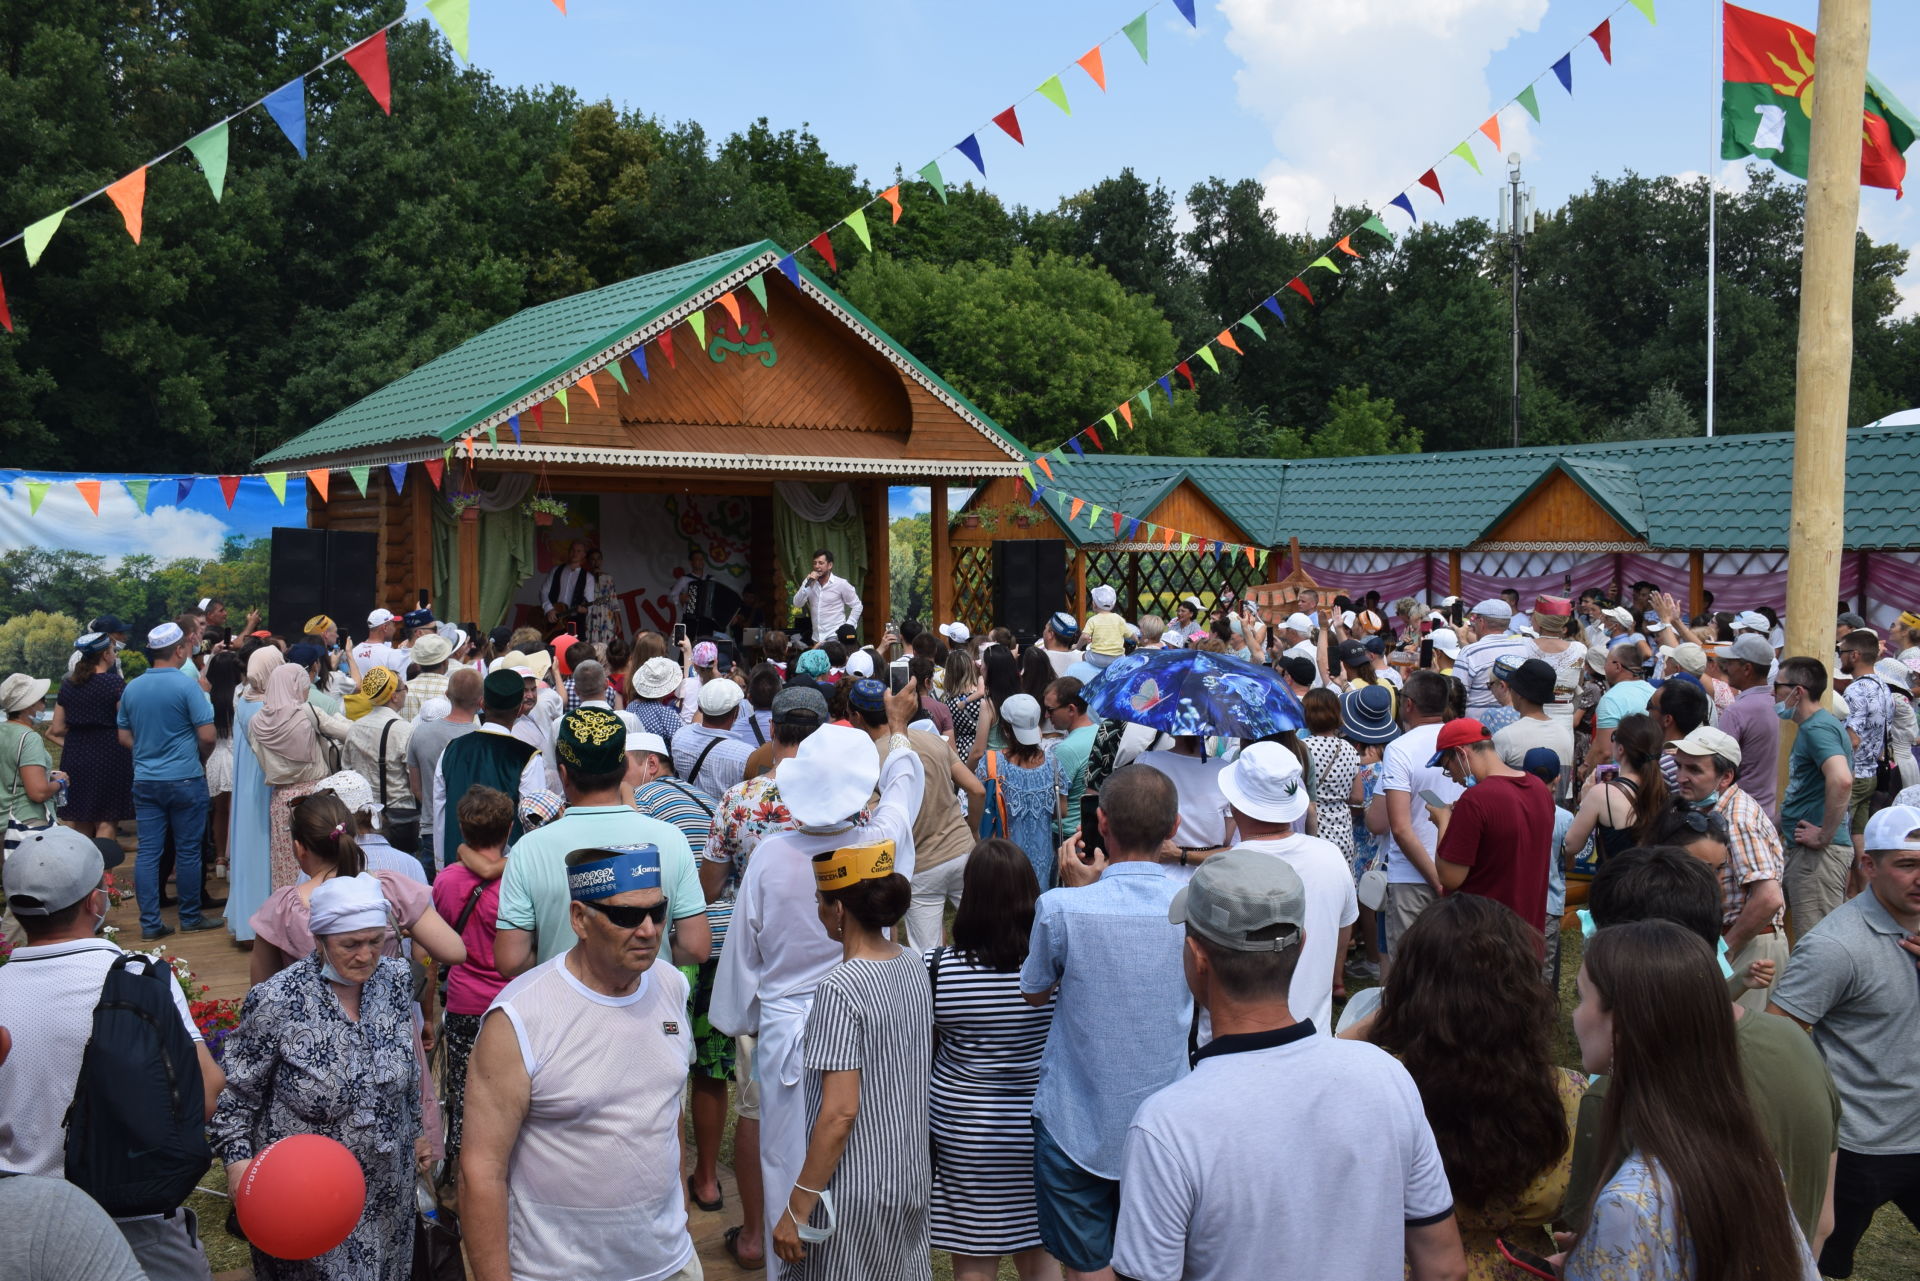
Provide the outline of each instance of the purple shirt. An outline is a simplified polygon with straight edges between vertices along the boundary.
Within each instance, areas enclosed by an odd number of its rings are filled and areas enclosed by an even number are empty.
[[[1777,821],[1777,788],[1779,723],[1770,689],[1763,685],[1740,692],[1732,704],[1720,713],[1717,727],[1733,737],[1740,746],[1742,759],[1737,775],[1738,786]]]

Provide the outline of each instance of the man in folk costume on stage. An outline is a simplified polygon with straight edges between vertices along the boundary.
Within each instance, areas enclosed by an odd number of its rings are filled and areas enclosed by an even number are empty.
[[[570,545],[567,560],[550,572],[541,597],[541,604],[549,624],[557,624],[569,618],[584,619],[586,608],[596,601],[596,578],[587,568],[589,549],[586,540],[576,540]]]
[[[919,708],[912,686],[886,696],[891,751],[882,769],[873,740],[859,730],[829,724],[814,732],[780,768],[780,795],[798,829],[766,837],[756,849],[741,881],[708,1012],[713,1026],[727,1033],[759,1037],[753,1067],[761,1092],[761,1159],[765,1183],[766,1240],[772,1241],[775,1218],[784,1211],[805,1159],[808,1137],[802,1041],[816,986],[842,959],[842,948],[821,926],[816,910],[812,857],[845,847],[893,842],[896,872],[911,879],[914,864],[913,827],[925,788],[924,769],[905,732]],[[877,785],[879,803],[866,809]]]

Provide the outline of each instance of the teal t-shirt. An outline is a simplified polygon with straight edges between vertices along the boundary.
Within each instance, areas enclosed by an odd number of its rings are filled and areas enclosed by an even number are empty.
[[[201,689],[196,675],[189,669],[155,667],[127,683],[119,705],[117,726],[132,733],[135,781],[177,781],[204,777],[196,727],[213,722],[213,707],[207,694]]]
[[[1851,775],[1852,747],[1843,722],[1822,707],[1801,722],[1791,751],[1789,776],[1780,807],[1780,825],[1790,841],[1795,824],[1802,819],[1819,826],[1824,816],[1825,782],[1821,767],[1827,759],[1836,755],[1846,758]],[[1849,822],[1843,812],[1842,820],[1832,836],[1836,844],[1850,840]]]
[[[1097,729],[1093,724],[1070,731],[1054,749],[1053,755],[1058,767],[1061,791],[1067,802],[1067,814],[1056,822],[1056,834],[1062,840],[1080,828],[1080,798],[1085,789],[1087,766]]]

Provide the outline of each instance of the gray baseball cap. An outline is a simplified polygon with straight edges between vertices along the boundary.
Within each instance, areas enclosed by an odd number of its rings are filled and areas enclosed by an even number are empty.
[[[826,700],[817,687],[807,686],[790,686],[783,689],[776,695],[771,707],[772,723],[777,725],[818,727],[828,722],[828,706]]]
[[[1174,924],[1185,924],[1213,943],[1236,951],[1283,951],[1300,943],[1307,905],[1304,884],[1296,871],[1282,858],[1258,851],[1236,848],[1207,859],[1171,903],[1167,919]]]
[[[17,916],[47,916],[72,906],[101,885],[106,865],[94,840],[64,825],[27,833],[6,861],[5,875],[8,904]]]
[[[1732,642],[1718,646],[1714,652],[1718,658],[1749,662],[1759,668],[1768,668],[1775,660],[1773,649],[1762,637],[1748,633],[1737,636]]]

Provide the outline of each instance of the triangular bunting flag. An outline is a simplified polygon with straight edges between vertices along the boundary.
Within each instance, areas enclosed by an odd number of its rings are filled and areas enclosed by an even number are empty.
[[[1266,341],[1266,334],[1262,325],[1250,314],[1242,317],[1238,323],[1252,332],[1262,341]]]
[[[197,478],[193,477],[184,477],[178,479],[176,483],[176,505],[183,505],[195,486]]]
[[[36,514],[52,483],[44,481],[27,481],[26,486],[29,499],[29,515]]]
[[[1571,53],[1567,53],[1553,64],[1553,71],[1562,84],[1564,89],[1570,94],[1572,93],[1572,82]]]
[[[993,121],[1018,144],[1024,146],[1024,141],[1017,115],[1016,106],[1011,106],[992,117]]]
[[[1030,508],[1038,502],[1045,492],[1045,487],[1036,485],[1032,487],[1030,499],[1028,500]]]
[[[270,490],[275,496],[278,502],[284,505],[286,497],[287,472],[270,472],[264,474],[264,479]]]
[[[1047,460],[1044,456],[1036,456],[1034,462],[1047,477],[1050,482],[1055,479],[1051,468]]]
[[[763,272],[749,278],[746,284],[748,290],[755,300],[764,316],[768,308],[766,285]]]
[[[1099,505],[1093,504],[1089,511],[1087,524],[1089,529],[1094,526],[1103,510]]]
[[[342,56],[359,77],[373,98],[387,114],[391,115],[391,91],[386,30],[382,29],[370,37],[347,50]]]
[[[947,203],[947,197],[945,183],[937,162],[930,162],[917,171],[920,177],[933,187],[943,204]]]
[[[222,198],[228,161],[229,129],[228,123],[223,121],[191,139],[185,145],[200,164],[217,204]]]
[[[1418,180],[1420,184],[1432,190],[1444,204],[1445,198],[1436,171],[1430,168]]]
[[[440,489],[445,465],[444,459],[430,459],[425,461],[423,465],[435,490]]]
[[[1121,512],[1115,511],[1111,513],[1114,537],[1117,541],[1121,534],[1124,518]]]
[[[81,495],[94,515],[99,515],[99,501],[101,489],[101,481],[95,480],[74,481],[75,488]]]
[[[1117,412],[1124,421],[1130,430],[1134,425],[1130,402],[1122,402],[1117,408]]]
[[[1323,267],[1337,275],[1341,274],[1338,267],[1329,256],[1323,255],[1309,264],[1308,269],[1316,267]]]
[[[1473,168],[1476,173],[1482,173],[1481,167],[1468,142],[1464,140],[1451,150],[1450,154],[1460,157]]]
[[[404,489],[407,472],[407,463],[393,463],[388,465],[388,473],[396,494],[404,494]]]
[[[825,260],[830,271],[837,273],[837,265],[829,233],[823,231],[809,242],[810,246]]]
[[[1268,550],[1263,548],[1259,550],[1258,557],[1258,568],[1263,569],[1268,558]]]
[[[630,393],[630,389],[623,371],[617,359],[604,367],[623,393]]]
[[[1611,65],[1611,40],[1610,19],[1603,21],[1589,33],[1608,64]]]
[[[1174,0],[1175,6],[1191,25],[1197,28],[1197,19],[1195,9],[1195,0]]]
[[[66,216],[67,209],[63,208],[27,226],[22,233],[27,260],[30,266],[36,265],[50,240]]]
[[[664,330],[657,336],[656,343],[661,351],[667,358],[670,368],[678,368],[673,347],[671,330]]]
[[[1303,281],[1296,277],[1288,282],[1287,287],[1298,293],[1308,301],[1311,306],[1315,303],[1309,289]]]
[[[542,404],[536,403],[531,408],[536,433],[542,433],[544,429],[544,413]]]
[[[266,96],[262,104],[303,160],[307,157],[307,126],[304,97],[304,77],[298,77]]]
[[[1144,408],[1149,418],[1154,416],[1153,404],[1148,390],[1144,389],[1135,397]]]
[[[1377,216],[1370,216],[1363,224],[1361,229],[1369,231],[1391,242],[1395,239],[1385,225]]]
[[[1357,258],[1362,257],[1351,245],[1351,232],[1336,242],[1335,248],[1348,255]]]
[[[346,469],[358,492],[365,498],[368,494],[368,480],[370,473],[370,466],[351,466]],[[469,433],[468,441],[470,456],[472,445],[472,437]]]
[[[1065,89],[1058,75],[1053,75],[1038,86],[1038,92],[1055,105],[1067,115],[1071,116],[1071,110]]]
[[[650,381],[650,376],[644,352],[644,344],[636,346],[628,352],[643,380]]]
[[[144,201],[146,186],[146,167],[142,166],[107,187],[105,193],[121,213],[128,233],[136,245],[140,243],[142,230]]]
[[[1171,383],[1170,376],[1162,376],[1156,380],[1165,394],[1170,406],[1174,404],[1174,395]]]
[[[554,399],[561,404],[563,411],[563,422],[570,423],[570,414],[569,393],[567,389],[563,388],[555,392]],[[472,437],[469,433],[468,442],[470,455],[472,448]]]
[[[126,489],[135,502],[138,510],[144,513],[147,509],[147,505],[150,489],[150,482],[146,480],[131,480],[123,483]]]
[[[1144,65],[1149,62],[1148,47],[1148,14],[1144,12],[1122,27]]]
[[[508,424],[516,444],[522,443],[522,439],[519,414],[509,415]]]
[[[1231,335],[1230,329],[1224,329],[1216,336],[1216,341],[1225,347],[1239,355],[1245,354]]]
[[[553,0],[556,6],[564,17],[567,13],[566,4],[566,0]]]
[[[1191,543],[1191,535],[1182,531],[1180,535],[1180,545],[1183,552],[1188,549]]]
[[[1069,522],[1077,520],[1080,512],[1082,511],[1085,504],[1084,500],[1076,497],[1072,501],[1069,516]]]
[[[1091,427],[1084,432],[1098,450],[1104,453],[1104,445],[1101,441],[1098,429]],[[1117,439],[1118,430],[1113,420],[1113,415],[1109,414],[1104,416],[1102,420],[1106,425],[1110,433]]]
[[[1635,7],[1646,17],[1650,24],[1657,23],[1654,0],[1631,0]]]
[[[14,333],[14,328],[9,309],[7,305],[3,281],[0,284],[0,327],[4,327],[8,333]]]
[[[1075,61],[1082,68],[1103,92],[1107,89],[1102,52],[1097,45]]]
[[[229,475],[223,475],[218,478],[219,486],[224,496],[227,508],[231,511],[242,477]]]
[[[1251,546],[1245,546],[1241,549],[1245,552],[1249,565],[1252,566],[1256,564],[1256,549]]]
[[[1035,480],[1030,466],[1023,466],[1021,474],[1027,486],[1032,487],[1037,486],[1037,481]]]
[[[965,138],[956,144],[956,148],[972,162],[983,177],[986,175],[980,146],[975,134],[970,134]]]
[[[1191,371],[1188,363],[1183,361],[1175,365],[1175,370],[1185,378],[1191,390],[1197,391],[1197,383]]]
[[[1389,202],[1392,206],[1402,208],[1417,226],[1418,218],[1410,198],[1404,191]]]
[[[1084,448],[1080,445],[1077,433],[1074,437],[1070,437],[1066,442],[1067,446],[1072,449],[1076,457],[1084,458]]]
[[[1219,374],[1219,366],[1210,344],[1202,347],[1197,354],[1213,373]]]
[[[469,473],[471,476],[472,465],[476,457],[475,437],[473,432],[469,432],[461,439],[461,443],[465,448],[469,462]]]
[[[1497,114],[1488,118],[1480,127],[1480,132],[1490,140],[1497,152],[1502,148],[1500,127]]]
[[[707,347],[706,327],[704,313],[696,311],[688,316],[688,324],[693,331],[702,350],[705,351]]]
[[[787,254],[776,263],[776,267],[786,276],[794,287],[798,288],[800,284],[799,269],[794,254]]]
[[[1133,541],[1137,533],[1141,522],[1138,518],[1129,518],[1127,522],[1127,527],[1125,533],[1125,537],[1127,541]]]
[[[1526,110],[1536,123],[1540,122],[1541,116],[1536,94],[1532,85],[1527,85],[1516,97],[1514,101],[1518,103]]]
[[[1262,301],[1262,306],[1279,319],[1283,325],[1288,322],[1286,316],[1276,297],[1271,295]]]
[[[427,0],[426,7],[445,34],[454,50],[464,63],[468,61],[470,5],[470,0]]]
[[[489,424],[486,429],[490,447],[498,448],[497,428],[497,424]],[[470,452],[471,457],[471,447],[472,433],[469,434]]]
[[[902,211],[900,197],[900,187],[898,183],[880,193],[880,198],[886,201],[892,209],[891,225],[897,225],[900,219]]]
[[[864,210],[856,209],[848,214],[844,220],[845,224],[852,229],[864,247],[871,251],[871,240]]]
[[[597,409],[601,404],[591,371],[582,377],[576,385],[585,390]]]

